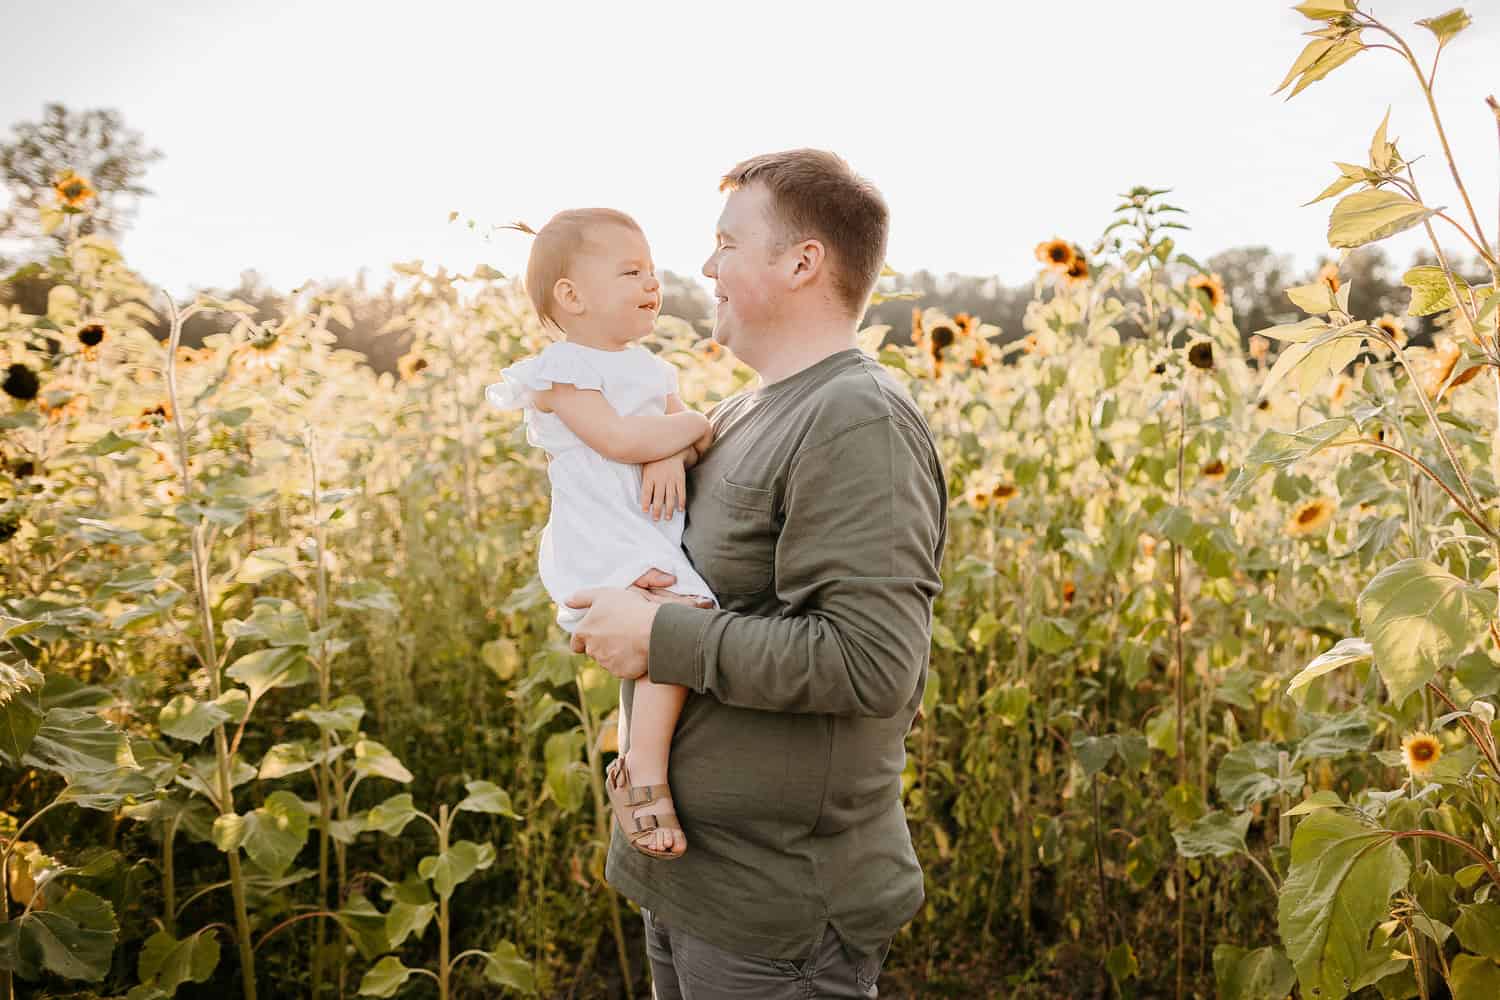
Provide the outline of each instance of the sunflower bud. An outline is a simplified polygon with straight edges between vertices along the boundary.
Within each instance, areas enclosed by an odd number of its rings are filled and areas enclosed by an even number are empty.
[[[1493,723],[1496,715],[1495,708],[1489,703],[1483,700],[1475,700],[1469,707],[1469,711],[1475,716],[1480,718],[1488,725]]]

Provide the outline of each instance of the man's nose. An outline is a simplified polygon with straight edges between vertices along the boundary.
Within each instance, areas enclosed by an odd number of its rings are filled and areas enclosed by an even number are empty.
[[[716,254],[711,254],[705,261],[701,269],[701,273],[707,278],[714,279],[717,277],[715,263]]]

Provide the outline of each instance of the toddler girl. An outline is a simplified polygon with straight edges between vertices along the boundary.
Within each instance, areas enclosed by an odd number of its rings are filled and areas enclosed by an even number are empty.
[[[548,451],[552,509],[540,543],[538,573],[558,608],[557,623],[571,635],[586,611],[566,607],[567,596],[587,587],[629,587],[654,568],[674,575],[678,592],[699,597],[701,606],[716,606],[716,600],[681,548],[685,491],[682,474],[713,441],[707,417],[685,408],[679,399],[676,368],[634,343],[651,332],[661,305],[661,292],[643,232],[630,216],[607,208],[559,212],[534,237],[524,285],[541,320],[566,338],[501,371],[502,381],[486,386],[486,400],[503,409],[522,408],[529,442]],[[672,809],[667,773],[670,742],[687,690],[651,682],[644,676],[621,693],[621,754],[607,769],[608,788],[615,815],[633,847],[656,858],[679,858],[687,841]],[[659,466],[643,477],[642,465],[680,455],[683,464]]]

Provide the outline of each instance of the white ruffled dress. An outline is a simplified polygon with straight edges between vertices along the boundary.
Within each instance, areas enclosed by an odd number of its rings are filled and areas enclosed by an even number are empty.
[[[614,352],[565,341],[550,344],[539,354],[503,369],[500,381],[486,386],[485,398],[500,409],[522,409],[529,443],[547,450],[552,509],[538,549],[540,580],[558,607],[557,623],[571,635],[586,611],[566,607],[566,598],[585,587],[626,587],[652,567],[675,575],[674,592],[714,599],[711,590],[692,565],[681,546],[685,515],[681,511],[657,522],[641,509],[642,466],[609,460],[589,447],[555,414],[535,409],[532,393],[563,383],[600,392],[620,416],[664,414],[668,395],[679,391],[675,367],[637,344]]]

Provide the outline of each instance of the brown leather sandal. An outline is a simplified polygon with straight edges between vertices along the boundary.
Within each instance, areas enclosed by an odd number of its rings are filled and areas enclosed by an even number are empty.
[[[669,810],[660,814],[637,816],[635,810],[663,798],[672,800],[668,784],[637,786],[631,784],[623,755],[619,756],[606,768],[606,784],[613,813],[623,832],[634,849],[653,858],[668,860],[680,858],[683,852],[664,851],[647,846],[642,842],[649,839],[658,828],[682,830],[675,813]]]

